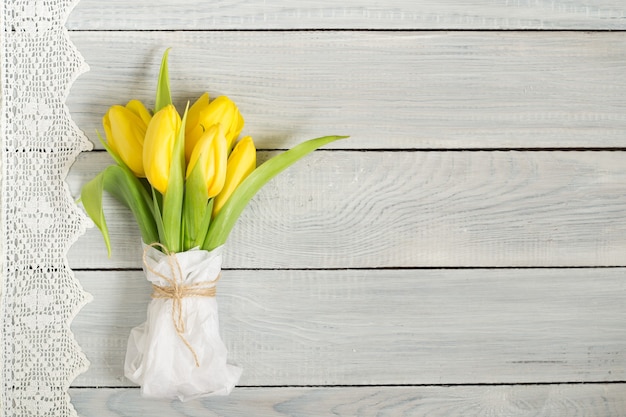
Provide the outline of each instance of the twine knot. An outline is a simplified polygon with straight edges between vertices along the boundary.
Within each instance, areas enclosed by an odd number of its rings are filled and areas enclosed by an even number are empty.
[[[174,253],[170,252],[165,246],[160,243],[156,242],[146,246],[143,255],[143,262],[146,269],[166,282],[170,285],[164,286],[160,286],[152,284],[153,292],[151,296],[154,299],[172,299],[172,321],[176,332],[179,337],[187,347],[193,356],[196,367],[200,366],[196,352],[184,336],[186,330],[184,317],[182,299],[188,297],[215,297],[216,293],[215,283],[220,279],[221,273],[214,281],[185,285],[183,283],[184,279],[181,267]],[[171,277],[162,274],[150,267],[147,262],[147,252],[151,248],[160,248],[167,257],[171,273]]]

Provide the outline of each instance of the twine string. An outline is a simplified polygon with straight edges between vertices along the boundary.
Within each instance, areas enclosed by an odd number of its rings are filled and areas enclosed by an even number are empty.
[[[200,366],[197,354],[191,345],[184,336],[186,329],[183,311],[183,305],[182,300],[186,297],[215,297],[216,293],[215,283],[220,279],[221,273],[214,281],[187,285],[182,284],[184,279],[181,267],[174,253],[170,252],[163,244],[156,242],[145,247],[143,255],[143,262],[146,269],[150,272],[167,282],[168,286],[160,286],[152,284],[153,292],[151,296],[154,299],[172,299],[172,321],[176,332],[179,337],[192,354],[196,367]],[[167,257],[171,273],[171,277],[164,275],[150,267],[147,261],[147,253],[150,248],[159,248]]]

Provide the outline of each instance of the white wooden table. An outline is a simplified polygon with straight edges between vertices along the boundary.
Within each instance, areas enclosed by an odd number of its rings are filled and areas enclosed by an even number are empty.
[[[75,121],[93,140],[107,106],[136,98],[151,103],[161,52],[171,46],[170,71],[175,99],[181,105],[206,90],[234,98],[246,119],[246,129],[265,155],[324,134],[349,134],[352,138],[315,153],[269,184],[245,211],[229,242],[218,297],[223,335],[232,361],[245,369],[239,386],[230,396],[182,404],[144,400],[122,373],[128,330],[144,320],[150,289],[142,276],[138,232],[129,214],[111,199],[107,201],[114,256],[108,260],[100,234],[93,228],[70,249],[70,265],[94,300],[75,319],[72,327],[92,366],[69,390],[80,416],[625,416],[626,410],[626,34],[626,4],[620,0],[493,1],[489,0],[289,1],[219,1],[80,0],[67,23],[71,37],[92,69],[75,82],[67,102]],[[98,149],[81,155],[67,179],[74,194],[110,160]]]

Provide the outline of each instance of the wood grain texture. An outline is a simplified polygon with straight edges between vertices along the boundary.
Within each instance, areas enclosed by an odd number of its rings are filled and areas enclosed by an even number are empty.
[[[626,384],[603,384],[563,385],[516,386],[422,387],[303,388],[236,388],[229,397],[217,397],[185,403],[171,403],[142,399],[137,389],[70,389],[72,401],[80,416],[89,417],[149,416],[177,416],[232,417],[236,416],[279,417],[289,416],[308,417],[330,416],[345,417],[379,417],[383,416],[406,417],[616,417],[626,415]]]
[[[69,262],[94,300],[79,313],[71,326],[92,364],[69,392],[80,416],[388,416],[609,417],[626,416],[626,358],[626,250],[626,152],[532,151],[528,149],[626,148],[626,36],[610,30],[626,30],[626,6],[622,0],[430,0],[269,2],[253,0],[208,2],[201,0],[80,0],[67,20],[70,35],[92,69],[76,80],[66,102],[75,121],[93,140],[108,106],[136,98],[152,105],[161,52],[172,45],[170,65],[174,98],[179,108],[205,91],[234,98],[247,121],[244,133],[252,135],[260,149],[286,149],[305,139],[330,134],[349,134],[352,138],[315,153],[263,188],[245,211],[229,240],[223,277],[218,289],[222,333],[233,362],[245,368],[241,383],[231,396],[182,404],[144,400],[131,385],[122,374],[128,331],[144,321],[150,290],[140,270],[139,234],[129,213],[110,198],[105,199],[114,250],[109,261],[99,232],[93,228],[70,249]],[[110,161],[103,152],[83,153],[67,179],[73,195]],[[513,149],[522,151],[473,152],[465,149]],[[553,268],[574,266],[618,266],[614,268]]]
[[[260,32],[76,32],[71,36],[92,69],[75,82],[67,104],[76,123],[97,143],[95,130],[102,131],[101,117],[110,105],[138,98],[152,106],[160,56],[166,47],[173,46],[170,63],[173,90],[179,109],[208,89],[213,97],[225,93],[238,103],[246,120],[245,134],[253,135],[260,149],[283,149],[310,138],[331,134],[351,134],[351,139],[330,146],[336,148],[367,149],[494,148],[626,147],[626,77],[626,38],[622,33],[540,32]]]
[[[626,152],[369,152],[327,151],[314,153],[269,183],[245,209],[227,244],[225,263],[226,268],[327,268],[511,266],[623,266],[626,244]],[[131,214],[109,198],[105,207],[112,237],[113,257],[108,259],[98,229],[92,229],[69,251],[70,264],[75,268],[140,268],[140,237]],[[77,197],[81,186],[111,162],[104,152],[82,154],[68,178],[73,194]]]
[[[320,271],[275,271],[225,270],[219,285],[218,296],[222,334],[232,362],[245,368],[240,385],[257,386],[314,385],[472,384],[559,382],[609,382],[626,380],[626,269],[598,269],[346,270]],[[132,386],[123,376],[123,364],[129,330],[144,321],[151,290],[141,271],[77,272],[78,279],[95,298],[74,320],[72,327],[76,337],[91,363],[89,371],[76,379],[73,386]]]
[[[302,1],[296,3],[283,0],[270,2],[257,0],[208,2],[200,0],[169,0],[156,3],[146,0],[109,0],[105,2],[94,0],[81,0],[69,18],[68,27],[75,30],[135,30],[218,29],[305,29],[315,28],[388,29],[620,29],[626,28],[626,8],[620,0],[552,0],[516,1],[500,0],[496,1],[482,0],[389,0],[381,3],[371,0],[345,0],[340,3],[330,0]]]

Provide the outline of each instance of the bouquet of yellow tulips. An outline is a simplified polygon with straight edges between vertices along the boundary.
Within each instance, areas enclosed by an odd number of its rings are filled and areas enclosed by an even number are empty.
[[[125,106],[113,105],[102,118],[106,139],[99,138],[117,164],[109,166],[82,188],[81,201],[87,213],[102,233],[110,256],[111,246],[102,205],[102,192],[107,191],[129,208],[138,223],[144,245],[144,270],[154,289],[146,323],[132,330],[129,340],[124,375],[142,386],[142,394],[152,397],[188,399],[212,394],[228,394],[238,380],[241,370],[226,363],[226,350],[220,338],[215,299],[215,285],[220,276],[222,247],[241,212],[257,191],[272,178],[305,155],[324,145],[345,137],[329,136],[306,141],[256,167],[256,149],[250,135],[237,140],[245,123],[236,105],[227,97],[223,96],[210,101],[208,94],[204,94],[180,116],[171,99],[166,51],[162,59],[153,114],[139,100],[132,100]]]

